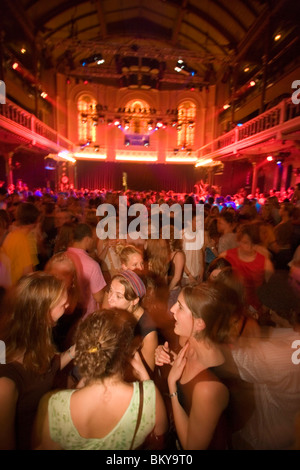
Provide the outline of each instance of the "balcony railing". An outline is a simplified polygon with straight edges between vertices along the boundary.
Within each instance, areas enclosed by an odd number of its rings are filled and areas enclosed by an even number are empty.
[[[29,113],[11,101],[6,98],[6,104],[0,104],[0,126],[1,124],[1,116],[13,122],[37,135],[47,139],[63,149],[72,150],[73,146],[72,142],[62,136],[56,131],[38,119],[34,115]]]
[[[222,151],[222,155],[226,153],[226,147],[230,152],[230,147],[241,142],[250,137],[257,136],[262,133],[271,129],[280,128],[280,126],[300,116],[300,104],[294,104],[289,98],[282,101],[277,105],[269,110],[268,110],[251,120],[245,123],[240,127],[236,126],[233,130],[219,137],[208,144],[202,147],[198,151],[198,158],[206,157],[208,155]]]

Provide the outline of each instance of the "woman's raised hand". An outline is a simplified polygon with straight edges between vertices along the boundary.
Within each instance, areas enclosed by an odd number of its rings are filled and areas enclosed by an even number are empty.
[[[186,364],[186,359],[185,354],[189,346],[189,345],[188,341],[182,349],[181,349],[173,363],[172,367],[169,374],[168,379],[169,388],[172,389],[176,384],[176,383],[180,378],[183,372],[184,368]]]
[[[173,359],[177,356],[174,352],[170,350],[168,342],[167,341],[163,344],[165,345],[160,345],[156,348],[155,353],[155,364],[158,366],[163,366],[164,364],[168,364],[172,365],[173,363]]]

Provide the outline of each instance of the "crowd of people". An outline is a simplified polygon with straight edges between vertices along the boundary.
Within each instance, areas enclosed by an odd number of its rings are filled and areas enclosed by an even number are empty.
[[[196,194],[177,194],[172,191],[90,191],[82,189],[56,193],[44,189],[0,188],[0,339],[6,347],[6,361],[0,365],[0,449],[104,449],[108,450],[149,449],[185,450],[216,449],[265,449],[269,450],[300,449],[300,184],[282,194],[248,195],[241,189],[237,195],[222,197],[217,189],[203,184],[198,186]],[[98,212],[99,205],[109,204],[115,208],[115,223],[117,228],[123,224],[119,203],[120,195],[127,199],[127,224],[131,222],[130,207],[137,203],[146,207],[149,218],[149,238],[135,238],[130,232],[124,237],[118,232],[114,238],[99,239],[97,225],[105,217]],[[179,238],[171,212],[168,237],[164,236],[163,218],[159,218],[158,237],[150,237],[150,213],[152,204],[190,206],[193,215],[191,226],[182,225]],[[203,243],[190,246],[195,236],[197,207],[203,205]]]

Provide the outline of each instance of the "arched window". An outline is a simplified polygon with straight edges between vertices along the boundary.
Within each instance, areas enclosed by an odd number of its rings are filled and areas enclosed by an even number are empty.
[[[178,125],[177,146],[181,148],[191,147],[194,145],[195,135],[196,105],[190,101],[186,101],[181,104],[178,108]]]
[[[91,97],[92,96],[86,95],[82,95],[78,100],[77,104],[78,116],[78,136],[79,142],[84,142],[84,143],[88,141],[92,142],[96,142],[96,121],[94,121],[92,117],[96,112],[96,100]]]
[[[147,103],[142,100],[132,100],[126,104],[126,108],[125,109],[127,113],[127,125],[125,128],[125,132],[129,134],[142,134],[144,135],[149,133],[148,128],[149,111],[149,107],[148,103]]]

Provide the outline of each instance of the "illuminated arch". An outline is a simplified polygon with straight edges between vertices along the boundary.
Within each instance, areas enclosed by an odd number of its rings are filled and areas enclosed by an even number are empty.
[[[191,101],[183,101],[178,107],[178,124],[177,145],[179,148],[184,147],[191,147],[194,145],[195,137],[195,131],[196,109],[196,105]]]
[[[79,142],[85,142],[89,141],[92,142],[96,142],[96,126],[91,116],[91,115],[96,113],[96,105],[97,103],[95,99],[89,95],[85,94],[79,97],[77,102],[78,120],[78,136]]]
[[[128,126],[125,130],[126,133],[131,134],[142,134],[144,135],[149,133],[148,128],[148,122],[150,109],[148,103],[143,100],[134,99],[127,102],[125,109],[127,113]]]

